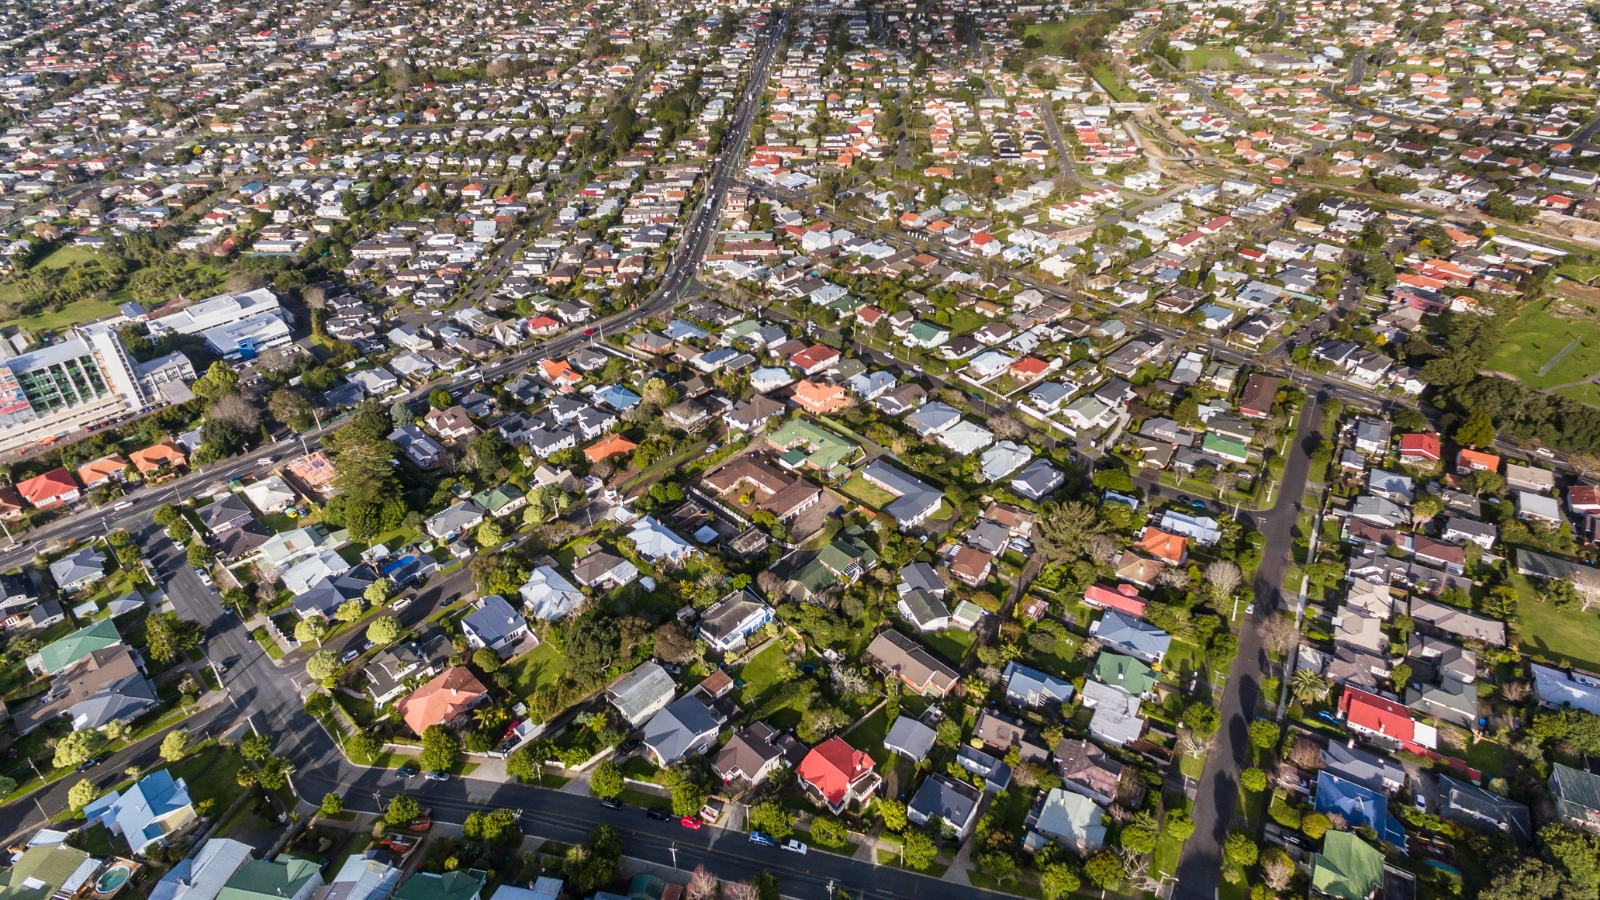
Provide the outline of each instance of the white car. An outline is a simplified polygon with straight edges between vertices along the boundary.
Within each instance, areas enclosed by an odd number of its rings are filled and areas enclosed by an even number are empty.
[[[781,846],[785,850],[797,853],[801,855],[806,855],[808,851],[808,846],[797,839],[792,838],[786,842]]]

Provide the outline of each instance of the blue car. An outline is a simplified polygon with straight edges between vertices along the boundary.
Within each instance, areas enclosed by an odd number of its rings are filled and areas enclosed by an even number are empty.
[[[775,846],[775,841],[771,836],[759,831],[752,831],[749,836],[750,842],[764,846]]]

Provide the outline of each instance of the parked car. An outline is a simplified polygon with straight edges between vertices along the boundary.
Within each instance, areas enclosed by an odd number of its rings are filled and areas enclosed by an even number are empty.
[[[95,757],[83,763],[77,767],[76,772],[82,772],[99,765],[103,761],[103,757]]]
[[[632,752],[640,746],[640,739],[629,739],[620,744],[617,749],[618,756],[625,756]]]
[[[769,847],[777,845],[775,841],[771,836],[759,831],[753,831],[749,836],[749,841],[756,844]]]
[[[361,651],[357,648],[353,648],[345,652],[341,657],[341,663],[347,664],[360,656]]]
[[[408,762],[396,770],[396,775],[401,778],[408,779],[413,777],[420,773],[420,768],[416,762]]]
[[[693,830],[697,830],[701,828],[703,824],[701,820],[695,816],[682,816],[679,823],[684,827]]]
[[[665,812],[659,809],[651,807],[646,809],[647,817],[653,820],[660,821],[670,821],[671,817]]]
[[[431,770],[424,773],[423,777],[429,781],[440,781],[438,782],[448,781],[450,777],[448,773],[438,770]]]
[[[601,801],[603,806],[610,809],[617,810],[623,809],[624,805],[622,801],[616,798],[606,798]]]
[[[808,851],[808,846],[797,839],[792,838],[782,845],[783,849],[788,851],[797,853],[802,855],[806,855]]]

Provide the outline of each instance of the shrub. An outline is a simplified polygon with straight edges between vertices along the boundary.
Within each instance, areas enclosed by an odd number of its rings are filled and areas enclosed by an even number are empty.
[[[811,843],[829,849],[840,849],[849,845],[849,839],[848,830],[835,819],[824,817],[819,817],[813,821],[810,832]]]

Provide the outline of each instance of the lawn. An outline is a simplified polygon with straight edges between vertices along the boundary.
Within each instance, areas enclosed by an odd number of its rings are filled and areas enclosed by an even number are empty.
[[[1536,657],[1557,663],[1566,662],[1583,669],[1593,671],[1600,667],[1600,618],[1592,613],[1585,614],[1575,611],[1558,611],[1552,604],[1539,601],[1536,589],[1523,575],[1512,572],[1508,580],[1518,590],[1520,601],[1516,618],[1522,649]]]
[[[1044,43],[1046,48],[1052,52],[1059,50],[1059,46],[1069,35],[1072,29],[1080,25],[1088,19],[1088,15],[1068,16],[1065,21],[1036,23],[1027,26],[1024,33],[1024,37],[1037,37]]]
[[[1600,407],[1600,385],[1586,383],[1560,388],[1557,393],[1591,406]]]
[[[780,643],[774,642],[744,664],[739,671],[737,678],[741,684],[740,705],[748,709],[758,706],[762,697],[776,684],[786,658],[785,648]]]
[[[846,496],[873,510],[882,510],[897,499],[894,495],[868,482],[857,472],[840,486],[839,491]]]
[[[1170,644],[1168,652],[1162,662],[1161,669],[1171,682],[1181,687],[1186,685],[1191,675],[1204,668],[1205,656],[1204,649],[1195,644],[1175,638]]]
[[[1595,278],[1600,275],[1600,266],[1587,263],[1563,262],[1556,270],[1554,274],[1587,284]]]
[[[70,326],[89,322],[110,316],[117,312],[117,304],[108,300],[85,299],[68,304],[58,310],[0,322],[0,328],[18,326],[23,330],[32,332],[49,331],[59,331]]]
[[[516,697],[526,697],[540,687],[554,683],[565,670],[564,660],[557,649],[550,643],[542,643],[532,651],[505,667],[505,671],[510,672],[514,680],[511,691]]]
[[[1096,65],[1090,72],[1096,82],[1100,84],[1113,101],[1122,102],[1134,102],[1138,100],[1138,94],[1123,83],[1110,69],[1103,65]]]
[[[919,635],[920,640],[953,664],[960,664],[965,658],[969,650],[976,640],[976,634],[958,629],[949,629],[942,631]]]
[[[1551,314],[1552,306],[1565,302],[1558,298],[1548,298],[1525,306],[1504,330],[1501,345],[1488,364],[1488,368],[1514,376],[1530,387],[1537,389],[1578,382],[1600,370],[1600,322],[1596,322],[1594,310],[1571,300],[1572,306],[1586,310],[1583,317],[1559,318]],[[1564,351],[1568,351],[1556,363],[1555,359]]]
[[[236,751],[212,743],[200,748],[168,769],[175,778],[182,778],[188,786],[192,798],[197,801],[208,799],[214,800],[213,815],[220,815],[246,790],[238,785],[237,777],[239,770],[246,763]]]
[[[880,767],[887,762],[891,753],[883,746],[890,723],[885,709],[880,708],[844,736],[845,741],[853,747],[866,751]]]
[[[1234,69],[1239,58],[1235,53],[1228,49],[1200,47],[1195,49],[1181,52],[1188,62],[1188,70],[1192,72],[1199,72],[1206,71],[1211,60],[1218,59],[1222,61],[1220,65],[1229,70]]]

